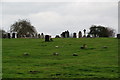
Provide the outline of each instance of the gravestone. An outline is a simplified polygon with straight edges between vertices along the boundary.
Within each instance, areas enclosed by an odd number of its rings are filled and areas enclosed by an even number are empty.
[[[36,32],[35,37],[36,38],[38,38],[38,34]]]
[[[82,36],[85,38],[86,36],[87,35]]]
[[[12,33],[12,38],[15,38],[15,33]]]
[[[65,38],[65,32],[62,32],[61,37],[64,38]]]
[[[78,54],[77,53],[73,53],[73,56],[78,56]]]
[[[49,42],[50,40],[50,36],[49,35],[45,35],[45,42]]]
[[[88,33],[87,38],[90,38],[90,35]]]
[[[120,34],[117,34],[117,38],[120,39]]]
[[[77,38],[76,33],[73,33],[73,38]]]
[[[60,38],[60,36],[58,35],[56,35],[55,38]]]
[[[8,35],[9,40],[11,37],[9,32]]]
[[[44,35],[45,34],[41,33],[41,38],[44,39]]]
[[[25,53],[22,55],[27,56],[29,55],[29,53]]]
[[[80,48],[82,49],[86,49],[87,48],[87,44],[82,44],[84,45]]]
[[[83,32],[79,31],[78,36],[78,38],[81,38],[82,37],[82,33]]]
[[[69,37],[69,31],[68,30],[66,31],[67,37],[68,39]]]
[[[61,37],[64,38],[69,38],[69,31],[68,30],[64,32],[62,32]]]
[[[42,37],[40,36],[42,35],[38,34],[38,38]]]
[[[82,37],[86,37],[86,29],[82,30],[84,31],[84,36]]]
[[[66,30],[65,32],[65,37],[66,39],[68,34]]]

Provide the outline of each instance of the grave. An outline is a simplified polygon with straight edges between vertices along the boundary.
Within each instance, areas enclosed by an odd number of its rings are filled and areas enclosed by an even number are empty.
[[[15,38],[15,33],[12,33],[12,38]]]
[[[78,36],[78,38],[81,38],[82,37],[82,33],[83,32],[79,31]]]
[[[107,49],[108,47],[107,46],[103,46],[102,48]]]
[[[120,34],[117,34],[117,38],[120,39]]]
[[[9,32],[8,35],[9,40],[11,37]]]
[[[80,48],[82,49],[86,49],[87,47],[87,45],[86,44],[82,44],[84,45]]]
[[[73,32],[73,38],[76,38],[77,37],[75,32],[74,34]]]
[[[88,33],[87,38],[90,38],[90,35]]]
[[[62,32],[61,37],[64,38],[69,38],[69,31],[68,30],[64,32]]]
[[[60,54],[55,52],[53,54],[54,56],[58,56]]]
[[[29,55],[29,53],[25,53],[22,55],[27,56]]]
[[[38,38],[42,37],[40,36],[42,35],[38,34]]]
[[[61,37],[64,38],[65,38],[65,32],[62,32]]]
[[[36,74],[40,72],[41,71],[37,71],[31,70],[28,72],[31,74]]]
[[[60,36],[58,35],[56,35],[55,38],[60,38]]]
[[[77,53],[73,53],[73,56],[78,56],[78,54]]]
[[[44,39],[44,35],[45,34],[41,33],[41,38]]]
[[[83,32],[84,32],[84,36],[82,37],[86,37],[86,29],[84,29]]]
[[[45,35],[45,42],[49,42],[50,40],[50,36],[49,35]]]

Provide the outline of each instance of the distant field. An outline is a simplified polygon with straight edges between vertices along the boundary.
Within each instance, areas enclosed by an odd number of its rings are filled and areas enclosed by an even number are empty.
[[[42,39],[3,39],[2,42],[3,43],[2,47],[3,53],[2,51],[3,67],[3,78],[92,78],[96,77],[99,78],[103,77],[108,78],[117,78],[118,76],[118,40],[114,38],[69,38],[63,39],[53,39],[53,42],[44,42],[44,40]],[[84,44],[87,44],[88,48],[83,50],[79,48]],[[54,53],[52,52],[57,52],[61,55],[57,56],[51,55]],[[25,56],[22,54],[26,52],[30,54],[29,56]],[[73,53],[77,53],[79,55],[77,56],[72,56]],[[107,46],[107,48],[103,48],[103,46]],[[58,48],[54,47],[56,46],[60,46]],[[32,71],[37,71],[35,72],[30,72]]]

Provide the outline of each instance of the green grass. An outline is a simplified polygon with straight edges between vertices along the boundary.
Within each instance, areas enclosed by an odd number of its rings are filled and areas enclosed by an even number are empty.
[[[0,79],[2,79],[2,39],[0,39]]]
[[[3,67],[3,78],[91,78],[95,77],[100,78],[102,77],[107,78],[117,78],[118,76],[118,40],[114,38],[69,38],[63,39],[52,39],[55,41],[51,42],[44,42],[44,40],[42,39],[3,39],[2,42],[3,43],[2,47],[3,53],[2,51]],[[88,48],[86,49],[80,49],[80,48],[83,44],[87,44]],[[52,55],[53,52],[57,52],[61,55],[57,56]],[[27,52],[31,54],[28,56],[24,56],[23,53],[24,53]],[[34,71],[40,71],[35,73],[34,74],[29,72],[33,70]],[[73,53],[77,53],[79,55],[77,56],[72,56]],[[104,49],[103,46],[107,46],[109,48]],[[56,46],[59,46],[59,48],[54,47]]]

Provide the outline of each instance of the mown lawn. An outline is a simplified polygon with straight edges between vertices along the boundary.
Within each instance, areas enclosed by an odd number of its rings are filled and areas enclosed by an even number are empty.
[[[3,78],[95,78],[93,77],[102,78],[100,77],[109,78],[117,78],[118,76],[118,40],[114,38],[68,38],[62,38],[60,39],[53,39],[53,42],[44,42],[44,40],[42,39],[3,39],[2,42],[2,51],[3,74]],[[80,49],[80,48],[83,44],[87,44],[88,48],[86,49]],[[61,55],[57,56],[54,56],[53,54],[54,52],[57,52]],[[22,55],[26,52],[30,54],[27,56]],[[72,56],[73,53],[77,53],[79,55],[77,56]],[[103,48],[103,46],[107,46],[107,48]],[[60,46],[58,48],[54,47],[56,46]]]

